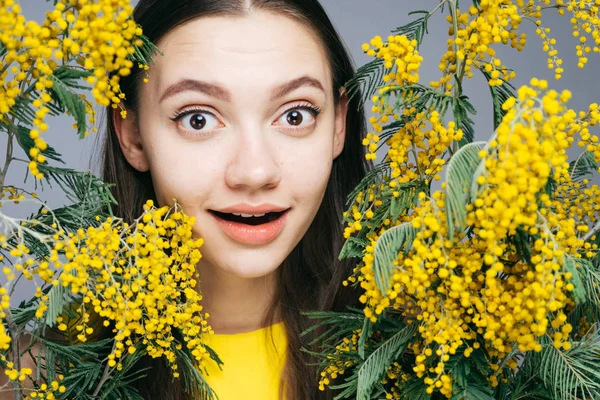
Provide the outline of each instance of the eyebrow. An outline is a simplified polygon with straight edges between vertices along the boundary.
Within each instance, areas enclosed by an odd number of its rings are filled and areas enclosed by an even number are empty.
[[[231,93],[226,89],[221,86],[203,81],[192,79],[182,79],[168,87],[164,92],[160,98],[159,103],[167,98],[186,91],[193,91],[200,92],[212,97],[225,101],[231,101]],[[318,79],[306,75],[276,86],[271,93],[271,102],[303,86],[308,86],[316,88],[325,93],[325,89]]]

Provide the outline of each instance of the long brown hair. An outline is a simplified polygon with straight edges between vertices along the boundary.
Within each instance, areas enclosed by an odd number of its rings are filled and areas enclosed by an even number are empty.
[[[330,177],[322,203],[308,231],[277,271],[277,290],[263,326],[272,325],[276,311],[283,320],[288,339],[286,362],[283,378],[289,400],[324,399],[332,397],[331,392],[320,392],[317,387],[318,375],[310,357],[301,348],[308,348],[309,336],[300,337],[300,333],[308,328],[312,323],[300,311],[329,310],[345,310],[347,305],[356,305],[357,295],[340,284],[351,272],[354,263],[337,259],[343,241],[343,226],[341,218],[348,195],[364,176],[368,167],[361,142],[367,129],[362,106],[357,96],[350,100],[346,122],[346,138],[343,152],[334,160]],[[140,0],[134,11],[134,18],[150,41],[156,43],[167,33],[179,25],[199,17],[220,16],[243,17],[252,9],[280,14],[300,22],[316,34],[327,54],[332,75],[335,106],[339,103],[338,90],[354,75],[354,68],[348,52],[324,10],[317,0]],[[114,184],[113,193],[118,203],[114,213],[129,222],[142,213],[142,206],[147,199],[156,199],[149,172],[140,173],[129,164],[122,153],[112,121],[113,108],[107,107],[105,114],[106,133],[102,154],[102,174],[105,181]],[[169,372],[161,362],[147,359],[143,362],[150,367],[147,378],[139,385],[140,394],[149,399],[180,399],[186,396],[178,379],[173,382]],[[121,79],[121,87],[125,95],[124,106],[135,115],[138,108],[138,90],[143,74],[136,67],[131,75]]]

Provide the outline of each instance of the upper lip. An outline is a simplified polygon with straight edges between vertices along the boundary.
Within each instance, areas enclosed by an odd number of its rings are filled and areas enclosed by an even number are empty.
[[[284,207],[276,205],[270,204],[264,203],[266,204],[253,205],[245,203],[230,206],[225,208],[212,210],[218,212],[225,213],[248,214],[264,214],[272,212],[281,212],[286,211],[290,207]]]

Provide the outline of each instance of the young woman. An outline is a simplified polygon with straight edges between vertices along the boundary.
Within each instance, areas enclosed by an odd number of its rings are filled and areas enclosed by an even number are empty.
[[[358,297],[341,286],[342,280],[351,273],[352,263],[338,261],[337,255],[343,242],[341,217],[348,195],[364,175],[367,167],[361,143],[366,125],[358,97],[349,100],[342,87],[354,74],[351,58],[318,0],[140,0],[133,15],[148,37],[162,52],[147,71],[138,70],[122,81],[127,115],[124,120],[118,111],[107,108],[107,133],[103,153],[103,174],[106,181],[114,184],[114,194],[119,204],[118,215],[130,221],[141,213],[144,202],[152,198],[158,206],[171,205],[175,198],[187,214],[197,218],[193,233],[205,239],[198,268],[205,310],[210,313],[209,322],[215,332],[208,344],[224,359],[223,371],[210,364],[208,380],[221,400],[240,399],[315,399],[329,396],[318,391],[318,376],[305,351],[311,338],[298,335],[312,324],[300,311],[323,310],[343,310]],[[138,388],[146,399],[185,399],[181,381],[172,379],[159,360],[144,360],[152,367]]]

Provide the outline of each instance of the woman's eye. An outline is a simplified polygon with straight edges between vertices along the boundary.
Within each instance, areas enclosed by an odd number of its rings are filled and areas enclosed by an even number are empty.
[[[288,110],[280,117],[279,121],[284,125],[298,127],[306,127],[315,123],[310,119],[314,120],[320,111],[318,108],[310,106],[304,106],[300,107],[296,107]]]
[[[219,124],[216,118],[213,114],[206,111],[194,110],[185,111],[180,114],[173,119],[175,121],[181,121],[181,123],[186,130],[193,131],[199,131],[203,130],[208,131],[212,130],[214,128],[218,127]]]

